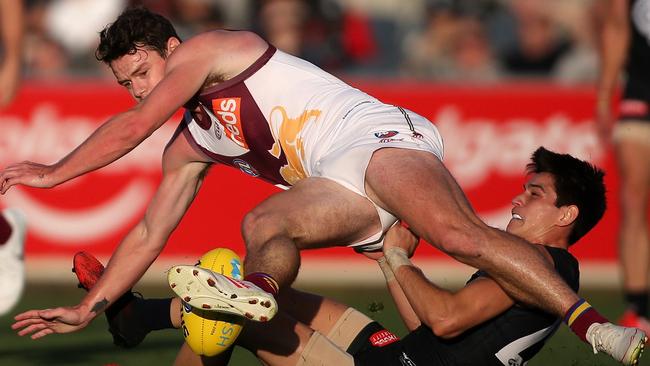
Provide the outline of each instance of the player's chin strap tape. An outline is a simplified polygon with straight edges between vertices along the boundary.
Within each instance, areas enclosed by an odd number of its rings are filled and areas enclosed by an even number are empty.
[[[325,336],[318,332],[314,331],[300,356],[296,366],[319,366],[326,365],[349,366],[354,366],[354,360],[352,356],[337,346]]]
[[[358,335],[367,325],[373,322],[373,320],[364,314],[353,308],[348,308],[338,320],[327,335],[328,340],[329,339],[340,348],[346,351]]]

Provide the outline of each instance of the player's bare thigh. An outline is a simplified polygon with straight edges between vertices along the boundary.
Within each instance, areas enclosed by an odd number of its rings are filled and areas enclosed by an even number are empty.
[[[623,195],[627,194],[631,197],[623,197],[624,202],[628,206],[638,205],[634,209],[639,212],[644,212],[646,207],[650,186],[650,162],[648,158],[650,155],[650,121],[625,121],[619,123],[615,126],[613,138],[615,145],[619,171],[622,179],[622,185]]]
[[[428,152],[397,148],[384,148],[375,152],[366,171],[366,192],[375,203],[408,223],[413,230],[429,242],[444,250],[445,237],[456,235],[477,235],[477,228],[486,226],[476,215],[458,184],[441,162],[434,154]]]
[[[280,235],[290,237],[299,249],[339,246],[345,246],[362,240],[381,230],[378,214],[373,204],[366,198],[329,179],[312,177],[301,180],[289,190],[275,194],[261,203],[245,217],[243,230],[247,243],[254,242]]]

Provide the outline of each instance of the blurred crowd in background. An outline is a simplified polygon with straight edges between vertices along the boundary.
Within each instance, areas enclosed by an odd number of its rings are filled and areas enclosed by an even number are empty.
[[[185,39],[197,33],[216,28],[254,30],[283,51],[302,57],[337,75],[389,78],[395,77],[437,81],[487,83],[497,81],[543,78],[566,83],[594,82],[597,74],[597,29],[603,16],[602,1],[594,0],[249,0],[26,0],[25,77],[34,80],[69,78],[108,77],[108,69],[93,58],[99,31],[116,18],[126,5],[143,5],[166,16],[174,23],[181,38]]]

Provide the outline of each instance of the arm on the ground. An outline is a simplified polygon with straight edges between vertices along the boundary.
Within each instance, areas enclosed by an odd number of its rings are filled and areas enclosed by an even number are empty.
[[[46,165],[27,161],[8,166],[0,172],[1,192],[3,194],[11,187],[18,184],[42,188],[52,187],[86,173],[103,167],[122,157],[136,147],[162,125],[182,106],[196,94],[212,71],[213,66],[210,55],[204,55],[206,48],[197,42],[191,40],[182,44],[170,55],[166,65],[165,76],[143,101],[131,109],[112,117],[91,134],[85,141],[57,163],[50,165]]]
[[[22,54],[22,41],[24,30],[23,14],[24,12],[22,0],[0,0],[0,45],[2,45],[3,53],[0,62],[0,108],[6,106],[13,98],[18,88],[20,77]]]
[[[426,324],[437,335],[443,338],[450,338],[456,336],[473,327],[500,314],[515,303],[494,280],[484,277],[476,279],[458,291],[454,292],[441,288],[426,278],[420,269],[411,263],[407,255],[409,245],[408,240],[404,240],[406,233],[402,232],[400,236],[395,236],[396,240],[385,240],[384,245],[384,252],[396,279],[395,284],[391,290],[399,310],[408,328],[412,330],[419,325],[412,317],[414,313],[419,322]],[[403,227],[395,226],[395,231],[409,231]],[[404,304],[397,304],[397,302],[403,303],[403,297],[408,301],[408,307]]]
[[[77,306],[43,310],[33,310],[16,316],[17,322],[11,327],[16,330],[21,329],[18,334],[23,335],[32,334],[33,340],[54,333],[69,333],[84,327],[137,282],[163,249],[170,235],[186,212],[199,189],[208,165],[189,158],[191,148],[181,135],[168,148],[163,159],[163,179],[147,210],[143,219],[125,237],[112,256],[102,277],[81,302]]]
[[[599,49],[600,55],[600,68],[597,85],[596,122],[601,139],[604,143],[609,141],[613,119],[611,108],[612,99],[614,95],[623,66],[625,62],[630,40],[629,21],[629,7],[628,0],[610,0],[607,2],[606,15],[603,20]]]

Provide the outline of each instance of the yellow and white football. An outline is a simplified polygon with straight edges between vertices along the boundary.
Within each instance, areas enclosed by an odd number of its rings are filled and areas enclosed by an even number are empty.
[[[181,327],[186,342],[195,354],[206,356],[214,356],[228,349],[235,341],[242,329],[245,319],[238,316],[197,309],[182,301],[181,320]],[[204,254],[196,265],[236,279],[242,279],[243,273],[243,266],[239,256],[231,250],[226,248],[216,248]]]

